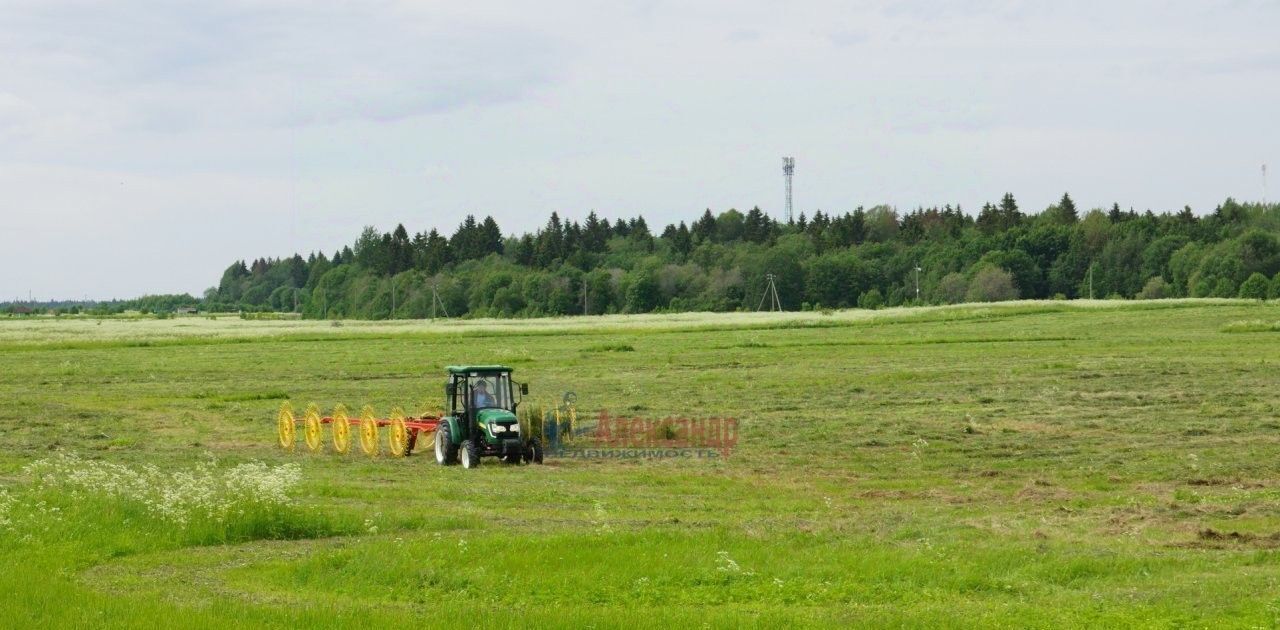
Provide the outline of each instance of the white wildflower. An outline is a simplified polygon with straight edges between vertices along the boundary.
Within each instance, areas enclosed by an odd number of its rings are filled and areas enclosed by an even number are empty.
[[[738,563],[733,559],[732,559],[727,551],[718,551],[717,556],[718,570],[723,572],[732,573],[740,573],[741,569]]]
[[[12,508],[15,503],[15,499],[6,490],[0,489],[0,528],[9,528],[12,526],[11,513]]]
[[[612,528],[608,521],[608,514],[603,503],[599,501],[595,501],[593,507],[593,517],[591,521],[592,526],[596,529],[597,533],[608,533],[612,531]]]
[[[928,441],[921,437],[915,440],[912,444],[911,456],[916,459],[921,459],[921,454],[929,445]]]
[[[240,464],[228,469],[217,469],[216,460],[209,458],[190,469],[167,473],[152,465],[143,465],[135,468],[120,464],[82,459],[75,455],[64,453],[28,464],[23,470],[45,488],[55,488],[74,495],[98,495],[138,502],[153,516],[180,527],[188,525],[193,518],[207,519],[222,523],[232,516],[245,514],[246,507],[279,507],[290,503],[289,493],[301,480],[301,470],[297,463],[271,467],[259,462]]]

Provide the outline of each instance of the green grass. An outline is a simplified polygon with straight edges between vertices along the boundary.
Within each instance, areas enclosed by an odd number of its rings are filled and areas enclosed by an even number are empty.
[[[1280,332],[1280,321],[1272,322],[1268,322],[1257,320],[1250,320],[1246,321],[1241,321],[1231,322],[1223,326],[1223,332],[1236,333],[1267,332]]]
[[[743,626],[1077,627],[1102,625],[1271,627],[1280,624],[1280,342],[1263,323],[1280,321],[1280,305],[1239,300],[1157,302],[1024,303],[866,312],[649,316],[482,322],[351,322],[337,329],[324,322],[220,320],[111,322],[0,319],[0,590],[0,619],[13,626],[275,627],[434,626],[630,627]],[[422,411],[440,407],[444,365],[468,362],[511,364],[532,389],[531,402],[549,407],[572,389],[582,410],[643,417],[739,418],[739,443],[730,457],[706,460],[554,460],[541,467],[486,464],[475,471],[437,467],[425,449],[406,460],[274,449],[274,413],[281,401]],[[249,503],[227,520],[196,518],[182,526],[158,517],[141,500],[40,480],[24,467],[61,452],[173,479],[202,470],[215,480],[238,463],[297,464],[302,474],[286,505]]]

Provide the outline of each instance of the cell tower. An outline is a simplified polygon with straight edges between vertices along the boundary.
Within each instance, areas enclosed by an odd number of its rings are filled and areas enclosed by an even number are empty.
[[[792,190],[792,181],[795,164],[795,157],[783,157],[783,170],[785,181],[785,208],[784,219],[789,224],[793,222]]]

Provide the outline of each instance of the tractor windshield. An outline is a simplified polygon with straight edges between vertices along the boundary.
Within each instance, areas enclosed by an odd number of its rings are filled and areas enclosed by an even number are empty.
[[[482,373],[470,375],[471,397],[471,405],[473,410],[496,408],[512,410],[512,395],[510,375],[506,372],[486,374]]]

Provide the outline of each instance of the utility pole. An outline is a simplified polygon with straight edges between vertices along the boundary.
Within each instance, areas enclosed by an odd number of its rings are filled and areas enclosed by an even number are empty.
[[[438,283],[432,285],[432,306],[431,317],[433,321],[436,317],[436,308],[438,304],[441,311],[443,311],[446,318],[449,317],[447,310],[442,299],[438,294]]]
[[[914,268],[915,274],[915,292],[916,302],[918,303],[920,298],[919,277],[920,272],[922,269],[919,264],[919,261]]]
[[[1093,280],[1093,275],[1094,265],[1092,262],[1089,268],[1088,287],[1089,285],[1089,298],[1090,300],[1094,299]]]
[[[782,308],[776,287],[774,274],[767,272],[766,277],[767,283],[766,288],[759,305],[757,311],[762,310],[766,299],[769,299],[770,306],[770,310],[781,312]]]

